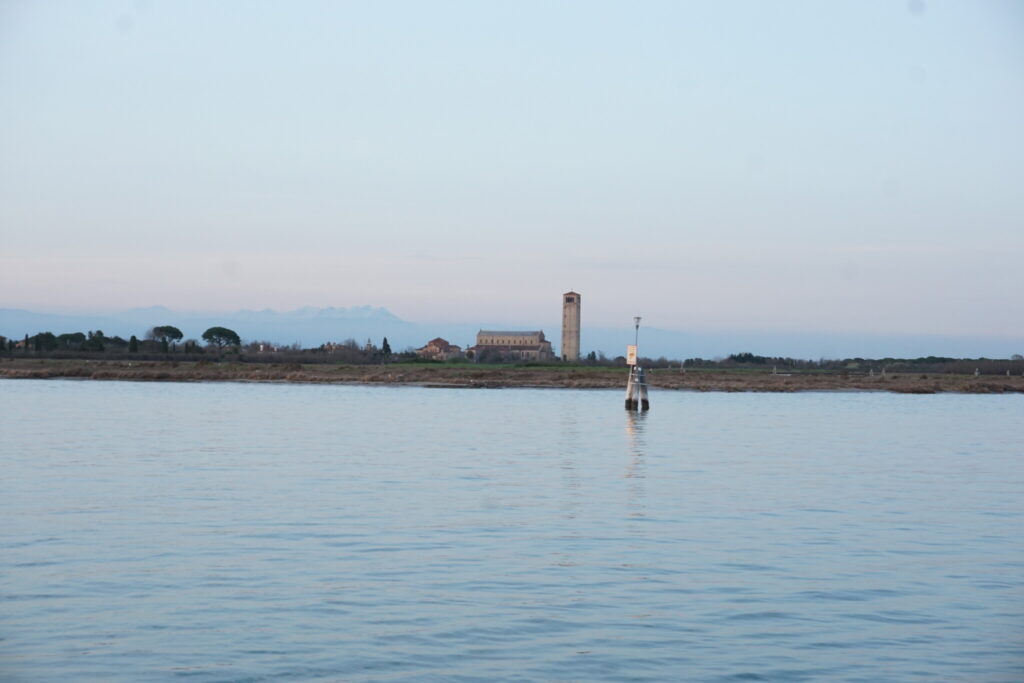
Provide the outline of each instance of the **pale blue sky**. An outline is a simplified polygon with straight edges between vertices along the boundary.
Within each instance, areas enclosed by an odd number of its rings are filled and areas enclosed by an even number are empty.
[[[638,313],[660,328],[1024,336],[1024,4],[1017,2],[298,2],[4,2],[0,14],[0,307],[63,310],[150,306],[211,310],[374,304],[412,321],[547,323],[558,320],[560,293],[571,288],[584,293],[584,325],[616,325]]]

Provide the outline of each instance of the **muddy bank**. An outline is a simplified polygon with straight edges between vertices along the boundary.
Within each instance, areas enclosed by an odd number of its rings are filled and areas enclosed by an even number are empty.
[[[0,360],[0,378],[69,378],[141,381],[232,381],[318,383],[399,384],[439,387],[473,387],[480,388],[525,387],[574,388],[589,389],[625,387],[626,368],[458,366],[402,364],[366,366],[153,361],[103,361],[105,360],[8,359]],[[649,370],[649,382],[652,388],[703,391],[745,391],[768,392],[866,390],[924,394],[943,392],[970,393],[1024,393],[1024,377],[956,375],[952,374],[892,374],[871,376],[846,374],[788,374],[773,375],[769,372],[680,370]]]

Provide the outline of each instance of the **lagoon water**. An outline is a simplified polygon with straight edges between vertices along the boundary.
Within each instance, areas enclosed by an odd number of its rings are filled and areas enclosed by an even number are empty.
[[[649,415],[625,414],[620,391],[489,390],[254,384],[160,384],[25,380],[0,382],[0,679],[22,681],[471,681],[482,680],[565,681],[1022,681],[1024,669],[1024,396],[896,395],[868,393],[740,394],[656,392]]]

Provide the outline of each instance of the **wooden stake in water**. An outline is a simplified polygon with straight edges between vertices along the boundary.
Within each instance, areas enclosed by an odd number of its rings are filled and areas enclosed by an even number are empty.
[[[626,410],[634,411],[638,410],[645,411],[649,410],[650,406],[648,394],[648,388],[644,370],[640,367],[635,366],[631,368],[627,384],[625,403]]]
[[[625,408],[628,412],[637,409],[633,401],[635,390],[634,384],[635,374],[635,367],[630,367],[630,370],[627,382],[625,401]]]
[[[640,410],[645,411],[649,410],[650,406],[648,395],[648,387],[646,381],[644,370],[640,367],[636,367],[638,392],[640,400]]]
[[[645,411],[649,410],[648,390],[644,370],[637,365],[638,332],[640,317],[636,316],[634,320],[636,330],[634,345],[627,346],[627,365],[631,366],[627,383],[625,403],[625,409],[631,411],[640,410]]]

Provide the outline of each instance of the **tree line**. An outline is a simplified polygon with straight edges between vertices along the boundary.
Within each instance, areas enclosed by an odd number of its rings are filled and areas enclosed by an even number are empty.
[[[365,345],[360,345],[352,338],[339,343],[326,343],[314,348],[306,348],[299,344],[281,345],[267,341],[244,342],[234,330],[220,326],[211,327],[203,332],[199,339],[187,338],[178,327],[171,325],[160,325],[149,329],[142,338],[132,335],[128,339],[118,336],[108,336],[101,330],[55,334],[48,331],[26,336],[21,340],[0,335],[0,353],[12,358],[22,354],[40,357],[67,358],[89,357],[101,354],[110,359],[135,358],[142,360],[161,360],[171,358],[182,360],[200,359],[214,354],[217,359],[224,357],[245,362],[338,363],[368,364],[416,358],[411,349],[398,354],[393,353],[387,338],[378,346],[368,339]]]
[[[446,363],[463,363],[472,361],[423,361],[411,348],[395,353],[385,336],[379,346],[368,339],[363,345],[351,338],[339,343],[328,342],[309,349],[297,343],[283,346],[267,341],[252,341],[245,344],[235,331],[221,326],[210,327],[197,339],[185,339],[183,331],[172,325],[158,325],[149,329],[141,340],[133,334],[129,339],[106,335],[100,330],[59,334],[40,332],[18,340],[0,335],[0,353],[10,356],[21,354],[56,357],[86,357],[100,353],[112,358],[124,356],[146,360],[203,358],[212,353],[219,359],[223,356],[246,362],[330,363],[369,364],[385,362]],[[906,372],[968,374],[975,372],[986,374],[1024,373],[1024,357],[1016,353],[1008,359],[960,358],[929,356],[914,358],[854,358],[808,360],[740,352],[716,359],[692,358],[682,360],[642,357],[637,360],[642,367],[650,369],[755,371],[866,374],[883,372]],[[582,366],[621,367],[627,362],[624,356],[607,357],[602,351],[590,351],[577,364]],[[566,365],[561,360],[530,362],[525,365]],[[507,363],[521,365],[522,361],[512,360]]]
[[[102,330],[56,334],[48,331],[30,335],[26,334],[22,340],[17,340],[0,335],[0,351],[47,352],[63,351],[93,353],[103,353],[108,351],[133,353],[148,352],[171,353],[176,351],[185,336],[179,328],[170,325],[152,327],[141,340],[133,334],[127,340],[119,336],[106,336]],[[207,347],[220,351],[232,347],[240,347],[242,343],[237,333],[228,328],[216,326],[207,329],[201,336]],[[198,340],[188,338],[180,347],[183,353],[205,353]]]
[[[724,358],[711,360],[692,358],[683,361],[682,368],[705,369],[768,370],[780,372],[823,372],[857,374],[879,373],[883,371],[958,374],[969,374],[976,371],[982,374],[1004,374],[1008,371],[1015,375],[1024,372],[1024,356],[1014,353],[1009,359],[971,358],[958,358],[934,356],[911,358],[900,358],[888,357],[875,359],[858,357],[853,358],[808,360],[785,357],[764,356],[744,352],[732,354]]]

